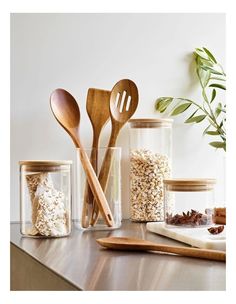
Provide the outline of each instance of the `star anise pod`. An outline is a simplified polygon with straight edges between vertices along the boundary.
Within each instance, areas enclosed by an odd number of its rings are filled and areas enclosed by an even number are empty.
[[[196,226],[205,225],[208,223],[209,219],[207,215],[205,214],[203,214],[195,210],[191,209],[191,211],[183,212],[181,213],[183,214],[177,214],[173,215],[168,213],[166,215],[166,223],[172,225],[177,225],[182,226],[180,225],[189,226]]]
[[[211,227],[207,230],[212,234],[215,235],[220,233],[224,230],[224,226],[222,224],[221,226],[215,227]]]

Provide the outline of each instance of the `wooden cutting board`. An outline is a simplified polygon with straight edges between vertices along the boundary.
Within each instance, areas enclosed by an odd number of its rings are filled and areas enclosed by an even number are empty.
[[[170,228],[165,227],[165,223],[148,222],[146,225],[147,230],[179,241],[199,248],[211,249],[218,250],[226,251],[226,225],[222,233],[217,235],[213,235],[208,232],[207,228],[182,228],[178,227]]]

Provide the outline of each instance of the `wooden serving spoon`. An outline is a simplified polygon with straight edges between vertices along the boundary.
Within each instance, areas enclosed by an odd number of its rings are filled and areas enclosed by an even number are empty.
[[[124,79],[116,83],[111,92],[110,101],[110,112],[112,127],[112,129],[108,147],[115,147],[117,138],[119,133],[121,129],[127,121],[131,118],[135,111],[138,105],[138,90],[134,82],[128,79]],[[101,168],[99,176],[99,181],[103,190],[105,192],[110,170],[112,162],[113,149],[107,149]],[[99,215],[99,210],[95,203],[91,221],[90,225],[95,225]]]
[[[101,238],[96,240],[100,245],[107,248],[116,250],[151,251],[157,251],[171,253],[189,257],[199,258],[211,260],[222,261],[226,261],[226,253],[222,251],[194,248],[188,247],[174,246],[159,244],[145,240],[126,237],[110,237],[106,238]]]
[[[93,167],[96,174],[97,174],[97,164],[99,140],[101,132],[104,127],[110,119],[109,105],[110,97],[110,91],[92,88],[88,90],[87,96],[86,109],[92,125],[93,131],[93,140],[90,161]],[[92,213],[94,205],[93,202],[93,195],[88,183],[85,188],[84,202],[83,206],[82,215],[82,219],[81,223],[82,227],[86,228],[89,226]]]
[[[63,89],[56,89],[51,95],[50,99],[50,103],[51,109],[56,119],[59,123],[66,131],[71,137],[76,147],[80,148],[80,158],[91,189],[93,194],[95,198],[100,211],[107,225],[111,227],[115,224],[108,204],[106,198],[95,173],[87,155],[82,146],[79,136],[80,111],[77,103],[73,96],[70,93]]]

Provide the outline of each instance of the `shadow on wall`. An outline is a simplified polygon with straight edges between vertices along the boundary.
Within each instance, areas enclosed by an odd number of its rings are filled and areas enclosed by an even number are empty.
[[[189,53],[183,57],[183,61],[188,68],[187,72],[188,76],[188,78],[186,78],[190,81],[184,83],[183,87],[181,87],[181,91],[182,91],[181,95],[184,96],[191,97],[193,91],[194,93],[199,86],[199,83],[196,75],[195,68],[195,60],[192,52],[190,53]]]

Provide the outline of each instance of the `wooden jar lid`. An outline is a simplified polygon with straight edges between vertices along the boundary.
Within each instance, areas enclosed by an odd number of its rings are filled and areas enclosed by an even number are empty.
[[[173,119],[169,119],[159,118],[155,119],[145,118],[141,118],[139,119],[130,119],[128,122],[130,123],[130,127],[133,128],[154,128],[167,127],[171,127],[172,125]]]
[[[72,161],[68,160],[58,160],[54,161],[50,160],[25,160],[23,161],[19,161],[19,164],[21,167],[24,166],[23,171],[32,172],[49,172],[60,171],[66,169],[68,169],[68,165],[72,165]]]
[[[216,185],[216,181],[215,179],[207,178],[197,178],[187,179],[181,178],[177,179],[164,179],[163,183],[167,188],[167,190],[172,191],[183,191],[187,192],[196,191],[196,192],[201,191],[208,191],[213,190],[215,183]]]

